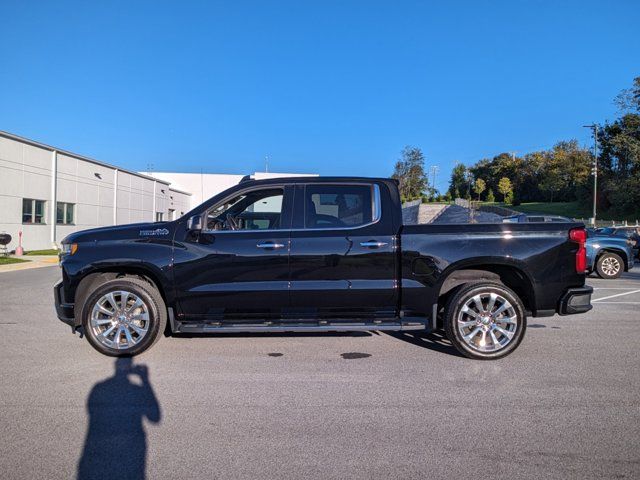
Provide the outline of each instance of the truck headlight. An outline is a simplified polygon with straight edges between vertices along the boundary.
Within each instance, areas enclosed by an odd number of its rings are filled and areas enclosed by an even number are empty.
[[[62,254],[65,255],[71,255],[75,254],[78,248],[78,244],[76,243],[72,243],[70,244],[62,244]]]

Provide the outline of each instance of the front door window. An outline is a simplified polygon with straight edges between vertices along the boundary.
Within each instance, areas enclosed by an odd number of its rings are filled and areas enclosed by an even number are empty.
[[[244,193],[210,209],[207,213],[206,231],[233,230],[247,231],[256,230],[279,230],[283,228],[281,222],[283,199],[283,188],[272,188],[270,189],[258,190]]]

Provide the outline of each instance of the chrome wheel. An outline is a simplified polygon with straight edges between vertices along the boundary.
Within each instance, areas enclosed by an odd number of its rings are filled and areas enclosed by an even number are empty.
[[[617,275],[621,268],[620,262],[614,257],[609,256],[603,259],[601,263],[601,269],[603,273],[607,276],[613,276]]]
[[[131,348],[137,344],[147,335],[150,324],[149,308],[140,297],[133,293],[121,290],[117,290],[104,295],[93,305],[90,321],[90,327],[96,340],[106,347],[119,350]]]
[[[515,308],[504,296],[491,292],[475,294],[466,301],[460,310],[457,319],[457,327],[461,338],[471,349],[481,352],[495,352],[504,348],[511,342],[515,335],[518,327],[518,316]]]

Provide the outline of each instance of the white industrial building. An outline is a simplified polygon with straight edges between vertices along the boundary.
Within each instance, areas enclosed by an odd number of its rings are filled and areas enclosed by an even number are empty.
[[[172,186],[191,193],[191,209],[197,206],[214,195],[239,183],[246,176],[242,175],[225,174],[195,173],[155,172],[147,174],[155,178],[169,182]],[[298,176],[296,177],[309,176],[318,176],[314,174],[279,173],[255,172],[249,176],[256,180],[271,178],[285,177]]]
[[[194,174],[190,173],[162,173],[146,174],[127,170],[80,155],[11,134],[0,131],[0,233],[8,233],[14,238],[8,247],[11,251],[18,246],[18,233],[22,232],[22,246],[27,251],[57,247],[65,236],[75,231],[102,226],[176,219],[206,199],[239,182],[245,175]],[[252,178],[270,178],[295,174],[255,173]]]

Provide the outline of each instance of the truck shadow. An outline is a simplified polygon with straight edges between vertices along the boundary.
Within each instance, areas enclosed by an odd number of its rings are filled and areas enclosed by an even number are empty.
[[[443,331],[428,332],[421,330],[417,330],[415,331],[384,332],[388,335],[392,337],[423,348],[450,355],[465,358],[450,342]]]
[[[236,338],[249,338],[298,337],[364,337],[371,336],[379,333],[376,331],[352,331],[350,332],[239,332],[235,333],[223,332],[191,333],[172,333],[169,335],[178,338],[200,338],[213,337]]]
[[[161,418],[161,409],[149,380],[147,365],[133,365],[132,358],[118,358],[115,362],[114,376],[94,385],[87,399],[87,410],[90,418],[82,454],[78,464],[77,479],[146,479],[146,464],[147,444],[144,423],[145,418],[152,423],[159,423]]]
[[[384,334],[394,338],[423,348],[450,355],[465,358],[456,348],[452,346],[443,331],[429,332],[420,330],[412,331],[375,331],[329,332],[249,332],[227,333],[174,333],[170,335],[177,338],[205,338],[209,337],[238,338],[270,338],[277,337],[281,338],[310,337],[365,337]]]

